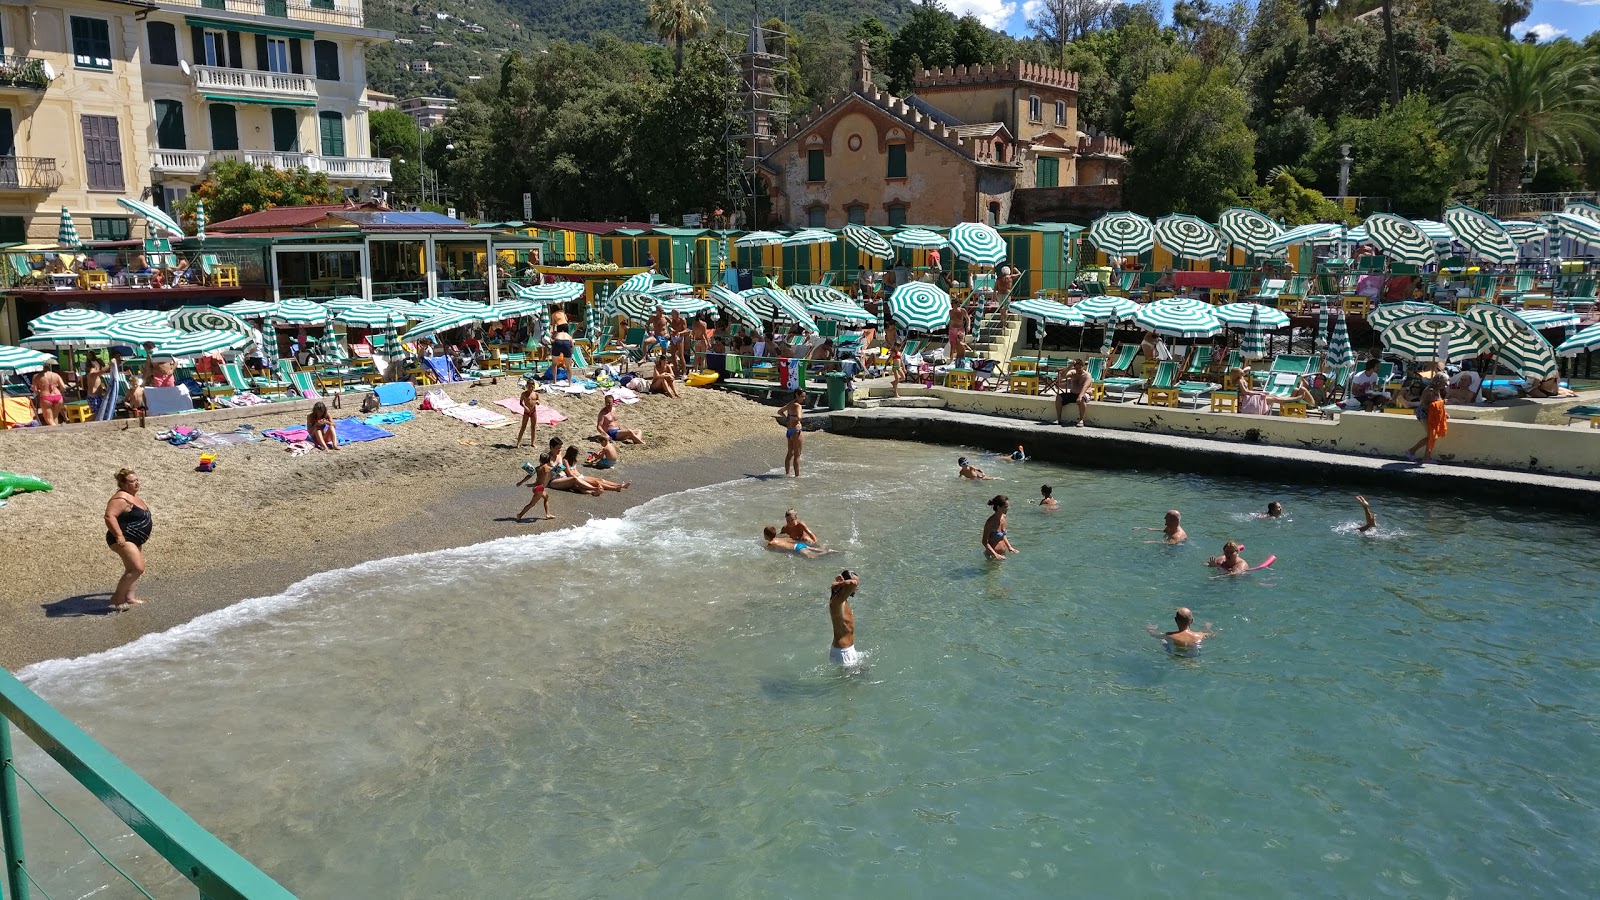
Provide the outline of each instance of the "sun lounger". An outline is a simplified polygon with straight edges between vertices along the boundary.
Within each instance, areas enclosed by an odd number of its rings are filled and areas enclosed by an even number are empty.
[[[1280,371],[1268,373],[1263,388],[1271,399],[1286,400],[1292,396],[1298,386],[1301,375],[1293,372]]]
[[[1189,357],[1188,364],[1183,371],[1183,376],[1206,376],[1210,368],[1214,353],[1214,346],[1207,344],[1195,346]]]
[[[1143,388],[1144,379],[1129,376],[1109,377],[1104,374],[1108,371],[1115,371],[1115,366],[1108,366],[1105,358],[1096,356],[1089,359],[1085,366],[1090,375],[1092,389],[1097,399],[1108,399],[1108,392],[1116,391],[1118,400],[1131,399],[1127,396],[1129,391]],[[1119,354],[1117,362],[1123,363],[1123,372],[1131,365],[1131,359],[1137,352],[1137,348],[1125,345]]]
[[[1283,293],[1288,284],[1287,279],[1265,279],[1258,292],[1248,299],[1257,301],[1276,301]]]
[[[293,372],[290,377],[290,387],[295,399],[320,399],[321,395],[318,390],[311,372]]]

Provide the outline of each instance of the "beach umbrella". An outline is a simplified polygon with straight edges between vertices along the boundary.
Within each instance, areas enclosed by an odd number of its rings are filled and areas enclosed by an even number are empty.
[[[734,247],[747,248],[783,245],[784,236],[776,232],[758,230],[740,236],[734,240]]]
[[[1273,219],[1254,209],[1235,207],[1222,211],[1219,217],[1217,229],[1228,243],[1244,250],[1249,254],[1259,256],[1269,255],[1272,251],[1271,242],[1283,235],[1283,229]]]
[[[1100,355],[1105,356],[1111,352],[1117,327],[1115,323],[1109,321],[1104,325],[1103,332],[1103,339],[1100,351]]]
[[[406,313],[376,304],[368,304],[335,311],[330,318],[347,326],[372,330],[399,327],[405,324],[408,317]]]
[[[1387,213],[1375,213],[1368,217],[1363,226],[1367,232],[1368,240],[1384,252],[1391,262],[1421,266],[1437,262],[1438,256],[1432,240],[1412,222],[1402,217]]]
[[[1483,212],[1467,206],[1455,205],[1445,211],[1444,218],[1459,240],[1481,258],[1491,263],[1504,264],[1516,263],[1518,256],[1518,244],[1500,223]]]
[[[480,322],[493,320],[497,318],[492,309],[485,303],[448,297],[422,299],[421,304],[424,308],[420,311],[425,315],[436,316],[444,313],[476,316]]]
[[[526,286],[510,285],[516,298],[536,301],[546,304],[562,303],[574,300],[584,295],[585,290],[582,283],[571,281],[556,281],[558,282]]]
[[[357,296],[343,296],[330,299],[322,303],[323,308],[331,314],[343,310],[358,307],[371,306],[376,304]]]
[[[891,259],[894,255],[894,247],[878,233],[863,225],[847,224],[843,230],[845,241],[870,256],[883,260]]]
[[[1286,314],[1274,308],[1251,302],[1235,302],[1214,307],[1214,312],[1219,320],[1225,325],[1231,327],[1245,327],[1255,322],[1267,330],[1275,330],[1290,326],[1290,319]]]
[[[1531,242],[1541,240],[1547,236],[1549,231],[1548,227],[1540,223],[1516,220],[1503,220],[1498,223],[1519,247]]]
[[[183,331],[180,337],[159,343],[152,353],[151,357],[168,357],[178,359],[190,359],[211,353],[241,349],[252,343],[253,339],[249,334],[231,330],[212,330]]]
[[[401,339],[405,342],[436,338],[439,334],[481,322],[481,317],[475,313],[439,311],[436,315],[411,327]]]
[[[1572,357],[1600,350],[1600,323],[1584,328],[1566,340],[1556,348],[1557,356]]]
[[[646,291],[655,284],[655,274],[649,271],[643,271],[630,276],[622,282],[613,292],[633,291],[642,292]]]
[[[1452,243],[1456,238],[1454,232],[1447,224],[1432,220],[1424,219],[1412,219],[1411,223],[1434,243]]]
[[[111,339],[111,344],[140,348],[147,343],[153,343],[159,347],[162,343],[181,339],[184,333],[163,322],[159,323],[151,323],[129,322],[115,323],[106,329],[106,333]]]
[[[1325,363],[1330,367],[1334,368],[1351,365],[1355,362],[1349,337],[1346,317],[1342,312],[1334,315],[1332,325],[1332,329],[1325,355]]]
[[[1386,351],[1410,360],[1437,360],[1441,362],[1454,362],[1473,357],[1484,351],[1487,346],[1486,336],[1468,320],[1452,313],[1437,314],[1425,313],[1397,319],[1387,324],[1380,332],[1383,346]]]
[[[671,296],[688,293],[692,293],[694,289],[692,285],[673,282],[662,282],[654,285],[647,289],[646,293],[658,296]]]
[[[427,310],[416,302],[400,297],[390,297],[375,300],[375,305],[399,312],[414,320],[419,320],[427,317]]]
[[[745,299],[748,305],[765,319],[780,320],[799,324],[807,333],[815,333],[819,330],[815,321],[802,304],[786,291],[771,287],[759,287],[739,292],[740,296]]]
[[[1008,309],[1018,315],[1048,324],[1069,325],[1083,325],[1086,321],[1084,314],[1074,307],[1043,298],[1028,297],[1011,303]]]
[[[494,303],[488,307],[489,312],[495,320],[528,317],[542,317],[548,312],[545,304],[531,299],[513,298]]]
[[[277,302],[265,314],[266,320],[277,326],[323,326],[328,320],[328,311],[319,304],[308,300],[300,299],[290,299]]]
[[[809,228],[798,231],[782,240],[782,245],[788,247],[817,245],[831,243],[835,238],[834,234],[826,230],[815,228]]]
[[[181,238],[185,236],[184,230],[180,224],[165,212],[150,204],[126,198],[117,198],[116,203],[145,219],[147,223],[147,230],[150,237],[159,237],[161,232],[166,232],[168,237]]]
[[[1266,356],[1265,330],[1259,311],[1253,313],[1244,330],[1240,348],[1241,357],[1245,359],[1258,359]]]
[[[63,326],[58,328],[43,330],[19,342],[20,346],[31,349],[56,349],[101,348],[110,346],[114,341],[107,332],[108,327],[78,326]]]
[[[339,363],[348,361],[348,354],[340,337],[332,328],[327,328],[318,340],[319,353],[324,360]]]
[[[1175,213],[1158,219],[1154,225],[1155,241],[1175,257],[1194,260],[1209,259],[1222,256],[1224,252],[1223,240],[1219,232],[1208,223],[1192,215]]]
[[[828,285],[797,285],[789,289],[790,295],[803,304],[814,319],[840,322],[853,325],[868,325],[877,321],[877,317],[841,291]]]
[[[80,246],[81,242],[71,214],[68,208],[63,205],[60,212],[60,222],[58,227],[57,244],[63,248],[76,248]]]
[[[188,332],[207,330],[235,331],[248,335],[252,327],[242,318],[230,312],[210,306],[199,305],[181,307],[166,314],[168,324],[177,329]]]
[[[1108,212],[1095,219],[1089,230],[1089,240],[1098,249],[1114,257],[1134,256],[1151,251],[1155,241],[1154,225],[1149,219],[1131,212]]]
[[[1375,330],[1380,330],[1397,319],[1420,315],[1455,316],[1455,313],[1434,304],[1418,301],[1403,301],[1395,303],[1383,303],[1374,308],[1367,316],[1368,323]]]
[[[1541,330],[1560,328],[1566,329],[1570,334],[1583,319],[1579,314],[1549,310],[1536,310],[1518,310],[1515,314],[1523,321],[1535,328]]]
[[[764,325],[764,320],[750,305],[746,300],[737,293],[721,284],[713,284],[708,293],[708,298],[730,318],[757,332],[761,331]]]
[[[112,314],[113,325],[157,324],[168,325],[168,314],[164,311],[152,309],[131,309]]]
[[[202,241],[205,239],[205,228],[207,221],[205,206],[203,199],[197,199],[195,212],[196,238]]]
[[[1489,303],[1478,303],[1469,308],[1465,318],[1485,334],[1488,348],[1494,352],[1496,359],[1524,377],[1542,381],[1558,374],[1558,366],[1555,350],[1537,327],[1524,320],[1517,313]]]
[[[222,310],[244,319],[261,319],[271,312],[275,304],[267,301],[251,300],[239,300],[221,307]]]
[[[903,249],[913,249],[934,250],[943,248],[949,245],[949,241],[942,236],[928,229],[916,227],[911,227],[898,232],[891,236],[890,241],[894,246]]]
[[[1600,248],[1600,220],[1568,212],[1551,212],[1541,216],[1540,221],[1548,226],[1551,230],[1575,241]]]
[[[1590,201],[1579,199],[1570,199],[1562,209],[1565,213],[1583,216],[1600,221],[1600,206]]]
[[[1356,227],[1345,230],[1343,242],[1353,244],[1361,244],[1369,242],[1369,236],[1364,226],[1356,226]]]
[[[715,308],[714,304],[706,300],[689,295],[658,295],[641,292],[626,292],[617,297],[617,309],[630,318],[641,320],[649,318],[658,307],[665,313],[677,312],[683,315],[688,315]]]
[[[888,299],[889,311],[895,323],[906,332],[931,332],[948,327],[952,304],[947,294],[932,283],[913,281],[897,286]]]
[[[1188,298],[1175,297],[1146,304],[1133,314],[1133,320],[1136,325],[1157,334],[1185,340],[1212,337],[1222,331],[1222,324],[1209,304]]]
[[[995,265],[1005,260],[1007,256],[1007,246],[997,230],[985,224],[974,222],[964,222],[956,225],[951,229],[949,243],[957,257],[971,264],[986,265]]]
[[[1316,245],[1338,243],[1346,240],[1347,235],[1342,225],[1330,223],[1315,223],[1288,229],[1266,243],[1268,251],[1280,251],[1297,244],[1311,244]],[[1363,243],[1350,236],[1350,242]]]
[[[7,346],[0,345],[0,371],[6,371],[18,374],[30,374],[42,370],[45,363],[54,361],[55,355],[23,347]]]
[[[619,313],[635,320],[643,320],[649,318],[658,307],[662,307],[671,298],[658,296],[642,291],[615,292],[608,300],[606,317],[615,315]]]
[[[1139,305],[1128,298],[1107,294],[1084,298],[1072,306],[1083,315],[1086,321],[1093,323],[1114,322],[1128,319],[1139,309]]]
[[[78,308],[67,308],[44,314],[31,320],[28,324],[31,331],[37,332],[67,328],[105,329],[116,321],[113,317],[97,310]]]

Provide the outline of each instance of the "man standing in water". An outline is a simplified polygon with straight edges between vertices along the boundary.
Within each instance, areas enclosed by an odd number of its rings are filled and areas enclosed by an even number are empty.
[[[1164,535],[1163,543],[1174,544],[1186,541],[1187,537],[1186,531],[1181,527],[1181,513],[1176,509],[1165,512],[1164,525],[1161,529],[1151,528],[1141,528],[1135,530],[1161,530]],[[1146,543],[1157,543],[1157,541],[1149,541]]]
[[[845,569],[832,583],[829,604],[829,611],[833,629],[833,640],[830,650],[830,658],[833,663],[845,666],[859,665],[860,655],[854,646],[854,620],[849,600],[856,592],[859,586],[859,575]]]
[[[1180,608],[1176,610],[1174,618],[1177,630],[1162,633],[1153,625],[1147,625],[1147,630],[1150,635],[1162,640],[1175,650],[1189,650],[1198,647],[1203,640],[1213,634],[1211,622],[1205,624],[1206,631],[1197,632],[1192,629],[1194,618],[1189,608]]]
[[[800,459],[803,445],[802,416],[803,403],[805,395],[803,391],[795,390],[790,402],[780,409],[776,419],[786,428],[786,437],[787,447],[784,462],[784,472],[787,476],[791,471],[795,477],[800,477]]]

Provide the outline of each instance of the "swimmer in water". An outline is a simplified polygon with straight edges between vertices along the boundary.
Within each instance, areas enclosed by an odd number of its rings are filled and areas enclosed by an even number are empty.
[[[845,569],[833,582],[830,589],[829,610],[833,633],[833,640],[830,646],[830,659],[833,663],[844,666],[856,666],[862,661],[860,655],[854,646],[854,619],[849,600],[859,588],[859,575]]]
[[[1143,527],[1135,527],[1135,530],[1160,530],[1165,537],[1160,541],[1149,541],[1145,543],[1161,543],[1174,544],[1186,541],[1188,536],[1186,532],[1181,525],[1181,512],[1174,509],[1166,512],[1164,519],[1164,524],[1163,528]]]
[[[820,541],[804,522],[799,520],[797,512],[793,509],[789,509],[784,512],[785,523],[780,530],[785,535],[797,542],[803,542],[813,547],[820,547]]]
[[[1152,636],[1162,640],[1173,650],[1190,650],[1198,647],[1204,639],[1215,634],[1210,623],[1205,623],[1205,631],[1196,631],[1192,628],[1194,620],[1192,612],[1187,608],[1178,608],[1175,613],[1174,618],[1177,630],[1162,633],[1155,625],[1147,625],[1147,632]]]
[[[965,456],[958,459],[959,473],[960,477],[971,480],[992,480],[991,476],[987,476],[981,468],[971,464]]]
[[[1059,508],[1059,504],[1053,496],[1053,488],[1049,485],[1042,485],[1040,489],[1041,493],[1041,498],[1036,501],[1029,501],[1031,504],[1036,503],[1041,509],[1050,510],[1054,510]]]
[[[1372,532],[1376,530],[1378,526],[1377,518],[1369,504],[1363,496],[1357,495],[1356,499],[1360,504],[1363,510],[1365,517],[1365,522],[1357,529],[1363,534]]]
[[[782,553],[791,553],[809,559],[813,559],[826,555],[832,551],[811,546],[804,542],[797,541],[785,535],[781,534],[775,526],[766,526],[763,530],[763,537],[766,548],[770,551]]]
[[[1283,517],[1283,508],[1280,502],[1272,501],[1267,506],[1265,514],[1256,514],[1256,518],[1273,519],[1277,519]]]
[[[1004,495],[997,495],[987,503],[994,511],[984,524],[981,542],[987,559],[1005,560],[1007,553],[1020,553],[1008,540],[1006,514],[1009,508],[1009,498]]]
[[[1017,449],[1010,456],[1011,461],[1026,461],[1027,457],[1025,453],[1024,447],[1019,445]]]
[[[1249,570],[1249,565],[1239,554],[1242,548],[1236,541],[1230,540],[1223,545],[1222,555],[1208,560],[1207,565],[1219,569],[1222,575],[1237,575],[1242,574]]]

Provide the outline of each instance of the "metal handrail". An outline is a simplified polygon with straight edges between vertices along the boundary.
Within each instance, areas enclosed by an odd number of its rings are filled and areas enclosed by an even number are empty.
[[[7,671],[0,668],[0,713],[100,800],[196,887],[205,900],[295,900],[293,895],[205,829],[121,761]],[[29,875],[24,864],[21,823],[15,781],[16,774],[8,727],[0,723],[0,833],[4,839],[7,884],[12,900],[27,900]]]
[[[12,189],[17,190],[52,190],[60,187],[63,182],[63,177],[53,157],[0,156],[0,190]]]

